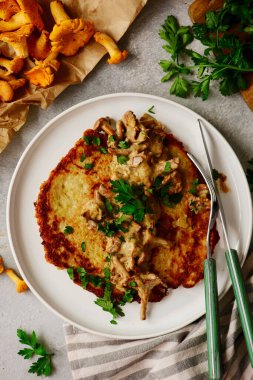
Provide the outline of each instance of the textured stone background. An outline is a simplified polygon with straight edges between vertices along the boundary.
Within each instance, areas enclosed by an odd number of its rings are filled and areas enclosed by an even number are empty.
[[[118,66],[109,66],[104,58],[87,78],[83,84],[70,87],[46,110],[42,110],[35,107],[31,108],[27,123],[16,135],[13,140],[0,157],[0,253],[4,258],[7,265],[16,268],[8,243],[5,222],[6,197],[10,180],[19,158],[30,141],[45,124],[55,116],[73,105],[90,98],[105,94],[119,92],[142,92],[170,98],[194,110],[213,123],[229,142],[244,165],[253,155],[253,114],[244,103],[239,95],[224,98],[215,89],[207,102],[195,98],[187,99],[176,98],[168,95],[168,85],[160,82],[162,72],[158,64],[159,60],[167,56],[161,47],[161,41],[158,36],[159,26],[169,14],[177,15],[182,23],[189,24],[187,12],[187,6],[191,1],[165,0],[148,0],[150,1],[121,41],[120,45],[129,50],[130,54],[126,62]],[[28,330],[35,329],[46,341],[55,353],[54,360],[56,370],[52,379],[67,380],[72,379],[68,364],[62,327],[62,321],[40,303],[31,292],[18,295],[13,285],[5,275],[1,279],[0,302],[0,376],[1,380],[20,380],[38,378],[27,373],[28,363],[16,354],[20,347],[16,335],[16,329],[20,327]]]

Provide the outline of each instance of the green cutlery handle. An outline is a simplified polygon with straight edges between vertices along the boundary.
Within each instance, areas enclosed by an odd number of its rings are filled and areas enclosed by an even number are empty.
[[[252,317],[250,309],[249,301],[244,282],[241,268],[238,256],[237,251],[233,249],[231,249],[225,252],[226,259],[232,283],[239,314],[244,335],[249,356],[251,365],[253,368],[253,328]]]
[[[220,380],[222,377],[222,360],[220,339],[219,320],[218,292],[217,287],[217,283],[216,264],[214,258],[210,258],[205,260],[204,265],[204,275],[205,293],[206,315],[207,342],[208,354],[208,364],[209,380]]]

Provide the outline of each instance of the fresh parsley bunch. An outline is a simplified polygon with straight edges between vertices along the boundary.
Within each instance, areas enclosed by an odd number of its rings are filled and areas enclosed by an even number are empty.
[[[244,74],[253,71],[253,42],[252,38],[253,28],[253,0],[226,0],[223,8],[217,11],[211,11],[206,13],[206,19],[204,24],[194,24],[192,28],[188,26],[180,26],[178,22],[174,16],[168,16],[159,33],[160,37],[167,42],[163,47],[171,56],[171,60],[164,60],[160,61],[160,65],[166,74],[161,81],[164,82],[174,79],[170,89],[170,93],[180,97],[188,97],[192,91],[195,97],[200,97],[204,100],[209,98],[210,84],[214,81],[218,81],[221,94],[226,96],[247,88],[247,81]],[[192,42],[193,38],[197,39],[206,47],[203,55],[188,48],[188,44]],[[180,61],[188,57],[193,61],[193,65],[189,66]],[[195,81],[188,76],[196,73],[197,78]]]
[[[31,335],[20,329],[17,330],[17,335],[19,339],[19,342],[30,347],[31,348],[24,348],[17,353],[25,358],[23,359],[30,359],[35,355],[39,356],[38,360],[32,364],[28,371],[30,373],[35,373],[39,376],[43,375],[47,377],[51,375],[52,371],[52,363],[51,358],[53,354],[46,351],[46,349],[38,340],[35,332],[33,331]]]

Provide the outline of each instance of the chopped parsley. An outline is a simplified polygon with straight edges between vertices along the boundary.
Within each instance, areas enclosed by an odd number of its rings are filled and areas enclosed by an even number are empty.
[[[64,231],[63,231],[65,235],[68,234],[72,234],[74,230],[72,226],[65,226]]]
[[[127,215],[133,215],[134,220],[139,223],[143,221],[145,214],[152,213],[149,203],[148,199],[144,192],[144,185],[135,186],[131,186],[127,180],[125,182],[122,178],[118,180],[111,181],[112,187],[113,192],[116,193],[115,200],[123,206],[120,209],[121,212]]]
[[[86,163],[84,166],[85,169],[90,170],[94,167],[94,163]]]
[[[131,281],[127,284],[131,287],[136,287],[137,285],[135,281]]]
[[[162,184],[162,182],[164,178],[162,176],[158,176],[155,178],[154,185],[153,185],[156,189],[159,188]]]
[[[117,324],[116,320],[115,319],[119,316],[123,316],[125,315],[118,303],[115,299],[114,300],[112,294],[113,284],[109,281],[107,279],[105,283],[104,294],[102,298],[98,298],[96,299],[98,300],[94,301],[96,305],[100,306],[103,310],[104,311],[109,312],[113,317],[113,319],[109,322],[112,324]]]
[[[89,146],[91,143],[93,136],[83,136],[84,144],[87,146]]]
[[[121,165],[125,165],[128,160],[128,157],[127,156],[119,155],[121,156],[117,156],[117,162]]]
[[[123,226],[123,224],[121,223],[125,222],[125,218],[123,217],[119,217],[121,218],[116,219],[111,222],[104,222],[103,224],[99,223],[98,226],[98,231],[102,231],[107,237],[111,237],[115,235],[116,233],[120,231],[125,232],[127,231],[127,228]]]
[[[92,275],[87,273],[87,271],[83,268],[80,267],[76,269],[79,276],[81,283],[82,286],[85,290],[87,287],[88,283],[90,283],[96,287],[98,287],[102,285],[103,284],[103,280],[101,277]]]
[[[103,154],[107,154],[108,152],[108,150],[104,147],[99,147],[99,151]]]
[[[171,171],[171,164],[168,160],[165,165],[164,172],[165,173],[167,174],[168,173]]]
[[[73,280],[74,280],[74,269],[72,268],[68,268],[67,271],[68,274],[70,279]]]
[[[110,137],[109,135],[108,141],[111,142],[115,142],[116,139],[115,138],[112,134]]]
[[[81,244],[82,253],[83,252],[85,252],[86,248],[86,243],[83,241]]]
[[[125,141],[120,141],[118,144],[119,148],[124,149],[128,149],[130,146],[129,142]]]
[[[111,258],[110,254],[108,254],[105,259],[106,259],[106,262],[110,263],[111,262]]]
[[[136,290],[134,289],[127,289],[123,296],[121,301],[120,303],[122,306],[126,304],[127,302],[131,303],[133,301],[136,294]]]
[[[92,144],[95,146],[100,146],[101,142],[101,139],[98,137],[94,137],[92,140]]]
[[[105,205],[106,209],[110,215],[111,214],[113,213],[113,207],[109,200],[106,198],[105,199]]]
[[[155,108],[153,104],[148,110],[149,113],[154,114],[155,114],[154,108]]]
[[[85,154],[83,154],[80,158],[80,162],[83,162],[85,159],[87,155]]]
[[[119,239],[121,242],[125,242],[126,241],[123,235],[122,234],[119,238]]]
[[[189,193],[193,194],[194,195],[195,195],[197,191],[197,187],[199,183],[199,182],[198,178],[195,178],[192,183],[192,186],[190,190],[189,189]]]

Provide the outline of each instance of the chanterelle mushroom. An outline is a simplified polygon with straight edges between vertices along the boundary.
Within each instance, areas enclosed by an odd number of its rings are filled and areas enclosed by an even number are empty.
[[[44,61],[37,61],[35,66],[31,69],[27,71],[24,73],[27,78],[31,84],[44,88],[50,86],[54,79],[54,74],[58,69],[60,65],[60,62],[56,59],[58,54],[59,53],[53,52],[52,51]]]
[[[4,271],[5,270],[2,256],[0,256],[0,273],[1,275]]]
[[[88,20],[82,19],[70,19],[70,18],[65,11],[61,2],[57,0],[51,2],[50,6],[52,14],[56,23],[53,28],[52,32],[50,34],[50,38],[52,45],[52,50],[56,52],[64,54],[66,56],[70,56],[75,55],[80,48],[87,44],[94,33],[95,32],[93,22]]]
[[[16,31],[10,32],[1,33],[0,36],[0,41],[6,42],[8,44],[13,48],[17,56],[21,58],[25,58],[29,56],[27,44],[27,39],[30,35],[34,28],[32,24],[28,24],[23,26]]]
[[[23,59],[19,57],[15,57],[14,59],[10,60],[4,57],[0,57],[0,66],[5,68],[6,70],[7,75],[10,74],[15,73],[19,73],[22,69],[24,65],[24,63]]]
[[[127,58],[128,52],[125,50],[121,51],[118,47],[114,40],[111,37],[104,33],[100,32],[95,32],[94,37],[95,41],[105,47],[111,57],[108,59],[108,63],[111,64],[117,64],[121,62]]]
[[[27,24],[31,24],[37,27],[41,32],[44,28],[44,24],[41,17],[42,9],[36,0],[16,0],[21,10],[17,13],[16,13],[7,21],[0,20],[0,32],[7,32],[16,30],[23,26]]]
[[[6,269],[5,272],[13,281],[16,285],[16,291],[20,293],[25,291],[28,290],[28,287],[24,280],[19,278],[16,274],[12,269]]]
[[[28,45],[29,55],[33,58],[40,61],[46,59],[49,54],[51,49],[49,37],[49,32],[45,30],[43,30],[38,38],[35,34],[33,34],[29,37],[28,41]]]
[[[7,0],[1,0],[0,3],[0,18],[5,21],[7,21],[16,13],[20,11],[20,9],[16,1],[15,0],[11,0],[5,1]]]
[[[0,80],[0,101],[2,101],[7,102],[12,100],[14,96],[14,92],[17,88],[21,87],[25,84],[26,80],[23,78],[19,78],[21,79],[15,79],[8,81]]]

